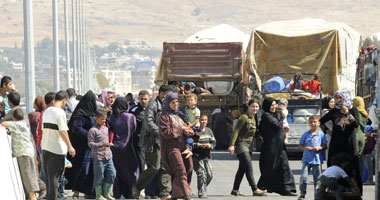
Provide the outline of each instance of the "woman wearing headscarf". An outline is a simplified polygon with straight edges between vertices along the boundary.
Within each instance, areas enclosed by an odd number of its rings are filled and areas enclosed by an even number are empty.
[[[116,171],[116,176],[113,188],[115,198],[120,198],[122,194],[126,198],[132,198],[132,187],[135,183],[139,177],[140,173],[139,168],[138,161],[135,149],[133,147],[133,135],[136,129],[136,119],[134,115],[127,112],[128,110],[128,103],[124,97],[118,97],[112,105],[112,115],[109,116],[107,120],[111,137],[113,137],[113,141],[114,147],[111,148],[113,155],[113,160]]]
[[[355,129],[356,141],[356,149],[358,153],[359,160],[359,164],[361,175],[362,177],[363,167],[363,152],[365,144],[365,135],[364,130],[366,126],[368,119],[368,114],[365,108],[364,99],[361,97],[358,96],[353,99],[353,107],[355,107],[359,112],[359,116],[358,120],[359,126]]]
[[[171,175],[172,179],[172,199],[183,198],[188,200],[192,197],[192,192],[188,182],[191,178],[191,173],[193,169],[192,161],[192,157],[186,158],[185,159],[185,155],[180,154],[185,150],[185,142],[184,137],[185,135],[190,136],[194,134],[193,130],[186,125],[183,121],[179,115],[178,107],[179,105],[178,100],[178,96],[174,93],[168,93],[165,97],[163,103],[162,112],[158,120],[160,138],[162,162],[167,172]]]
[[[108,88],[107,88],[103,90],[100,96],[97,101],[103,104],[103,107],[111,107],[112,103],[113,104],[115,100],[115,92],[112,90]]]
[[[68,179],[68,183],[66,186],[67,189],[71,189],[74,191],[73,198],[79,198],[79,192],[84,193],[86,198],[94,197],[93,176],[93,164],[91,160],[91,150],[88,145],[87,137],[88,131],[92,128],[95,123],[95,116],[97,107],[96,104],[96,95],[92,91],[88,91],[83,97],[76,107],[72,115],[68,124],[69,126],[69,134],[70,140],[72,144],[76,151],[76,156],[74,157],[68,156],[68,160],[70,160],[73,166],[71,169],[67,169],[64,176]]]
[[[330,146],[328,150],[328,159],[327,164],[329,168],[332,165],[331,160],[336,154],[343,152],[349,154],[351,160],[348,169],[347,173],[355,183],[355,190],[358,192],[362,192],[362,187],[359,166],[359,161],[358,154],[356,148],[356,139],[355,130],[359,124],[359,113],[357,109],[352,106],[352,100],[350,95],[347,91],[343,90],[339,90],[335,92],[335,108],[330,110],[330,111],[320,119],[321,127],[325,126],[327,121],[332,121],[333,125]]]
[[[335,99],[330,95],[329,95],[322,98],[322,108],[321,115],[322,117],[328,113],[329,111],[335,107]],[[325,125],[322,130],[324,133],[326,137],[328,143],[327,144],[328,149],[330,145],[331,138],[332,132],[332,123],[333,122],[329,121],[325,123]],[[322,154],[323,160],[326,160],[328,158],[326,154],[326,150],[322,150]]]
[[[285,143],[285,136],[282,123],[285,116],[281,116],[281,120],[276,117],[276,111],[277,105],[275,100],[270,97],[265,97],[262,107],[263,111],[259,128],[259,137],[262,137],[262,144],[260,158],[260,168],[261,176],[257,186],[261,189],[265,189],[269,192],[274,192],[286,196],[297,196],[293,174],[289,166]]]

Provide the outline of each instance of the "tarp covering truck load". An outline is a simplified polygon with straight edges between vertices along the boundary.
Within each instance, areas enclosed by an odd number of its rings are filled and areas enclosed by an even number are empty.
[[[259,27],[253,31],[247,48],[245,66],[251,77],[253,85],[252,89],[258,92],[262,92],[264,96],[269,95],[267,91],[262,91],[261,86],[271,77],[266,74],[284,72],[298,72],[321,74],[321,93],[326,94],[333,95],[336,90],[343,89],[350,91],[353,96],[355,95],[355,85],[356,63],[361,43],[361,35],[347,25],[342,23],[333,23],[317,19],[303,19],[301,20],[272,22]],[[289,102],[288,110],[291,115],[295,113],[306,113],[304,117],[306,119],[311,115],[316,114],[320,115],[320,101],[310,98],[295,99],[290,96],[287,91],[280,91],[279,95],[274,95],[277,100],[282,97],[287,98]],[[299,138],[308,129],[307,120],[302,123],[290,123],[290,131],[288,134],[288,151],[298,151]],[[287,80],[293,79],[290,75],[285,75],[281,78]],[[316,103],[305,103],[309,99]]]

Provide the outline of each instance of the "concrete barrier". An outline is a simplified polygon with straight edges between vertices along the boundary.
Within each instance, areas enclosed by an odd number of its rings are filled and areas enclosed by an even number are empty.
[[[25,199],[25,196],[22,183],[19,169],[18,164],[16,158],[12,157],[11,141],[11,137],[6,133],[6,129],[4,127],[0,127],[0,155],[1,160],[0,169],[0,180],[2,183],[0,189],[0,193],[2,197],[6,197],[7,200],[21,200]]]

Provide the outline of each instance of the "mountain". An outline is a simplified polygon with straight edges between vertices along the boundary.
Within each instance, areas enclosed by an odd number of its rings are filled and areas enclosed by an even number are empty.
[[[272,21],[299,19],[308,17],[324,19],[330,21],[346,23],[359,32],[365,37],[380,31],[380,25],[377,21],[380,17],[379,2],[372,0],[342,0],[336,1],[324,0],[217,0],[98,0],[86,0],[84,4],[86,14],[90,44],[104,46],[111,42],[122,42],[126,40],[143,40],[156,47],[161,47],[163,41],[182,41],[197,31],[219,24],[229,24],[247,33],[256,27]],[[23,6],[21,0],[0,0],[0,46],[21,46],[23,38]],[[33,0],[35,43],[45,37],[52,37],[52,17],[51,0]],[[59,38],[64,40],[63,0],[59,0]],[[69,17],[71,22],[71,4],[72,0],[68,0],[70,13]]]

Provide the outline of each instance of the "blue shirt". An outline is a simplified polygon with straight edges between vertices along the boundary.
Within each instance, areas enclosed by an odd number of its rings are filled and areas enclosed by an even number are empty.
[[[8,100],[7,96],[5,100],[4,98],[1,94],[0,96],[0,101],[2,101],[5,105],[5,113],[8,113],[11,109],[8,102]],[[8,96],[8,93],[7,94]]]
[[[318,147],[328,143],[325,136],[323,132],[320,131],[319,130],[317,134],[312,134],[309,130],[303,134],[300,140],[300,144],[306,147]],[[304,149],[302,161],[305,162],[309,164],[322,164],[321,151],[316,151],[318,152],[305,150]]]

